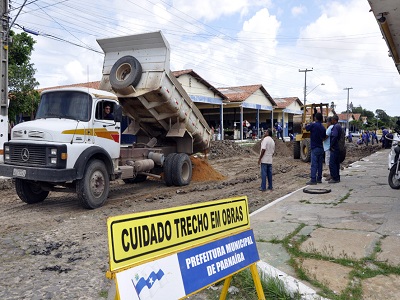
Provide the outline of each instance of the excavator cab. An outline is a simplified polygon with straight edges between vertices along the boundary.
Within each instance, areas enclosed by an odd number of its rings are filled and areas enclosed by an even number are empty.
[[[321,103],[317,104],[311,103],[313,104],[307,104],[302,107],[303,113],[301,123],[301,132],[297,134],[294,142],[293,151],[295,159],[300,159],[304,162],[311,162],[311,153],[310,132],[304,129],[304,124],[308,124],[314,121],[314,117],[317,112],[322,113],[323,119],[323,124],[326,129],[326,120],[328,116],[329,112],[329,103]]]

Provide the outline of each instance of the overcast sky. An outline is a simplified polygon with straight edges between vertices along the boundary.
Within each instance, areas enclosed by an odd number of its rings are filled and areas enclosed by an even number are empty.
[[[38,36],[31,35],[36,41],[32,60],[37,71],[36,76],[41,88],[100,80],[103,58],[97,39],[162,30],[171,47],[171,70],[192,69],[216,87],[262,84],[273,98],[298,96],[303,102],[305,73],[298,70],[314,69],[307,73],[307,103],[333,102],[337,105],[336,112],[346,111],[347,92],[344,88],[353,87],[350,91],[350,102],[372,111],[383,108],[389,116],[400,116],[400,76],[388,54],[388,50],[367,0],[190,0],[56,0],[50,1],[28,0],[15,23],[13,30],[19,33],[21,27],[38,32]],[[24,0],[10,1],[12,8],[11,17],[15,17]]]

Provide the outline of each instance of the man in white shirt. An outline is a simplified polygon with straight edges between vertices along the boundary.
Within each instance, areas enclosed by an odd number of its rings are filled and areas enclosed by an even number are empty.
[[[259,155],[258,163],[261,169],[261,186],[259,190],[263,192],[267,190],[266,182],[268,178],[268,191],[272,191],[273,188],[272,183],[272,156],[275,150],[275,143],[272,137],[272,129],[267,129],[264,134],[263,140],[261,142],[260,157]]]

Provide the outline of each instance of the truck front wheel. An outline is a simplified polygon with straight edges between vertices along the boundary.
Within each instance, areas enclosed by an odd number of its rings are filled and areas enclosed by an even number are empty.
[[[43,191],[39,184],[26,180],[24,180],[16,178],[15,181],[15,186],[17,194],[22,201],[28,204],[33,204],[38,203],[44,201],[47,197],[49,193],[49,191]]]
[[[85,171],[82,179],[78,180],[76,186],[76,190],[79,200],[81,204],[84,208],[93,209],[97,208],[103,205],[106,200],[108,196],[109,190],[109,177],[105,166],[103,162],[99,160],[92,160],[89,161]]]

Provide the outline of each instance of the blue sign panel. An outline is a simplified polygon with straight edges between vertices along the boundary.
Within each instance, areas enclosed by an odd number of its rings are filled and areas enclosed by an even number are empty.
[[[259,257],[252,229],[247,231],[214,241],[207,244],[190,249],[177,254],[182,276],[186,296],[187,295],[203,288],[208,285],[220,280],[258,261]]]

